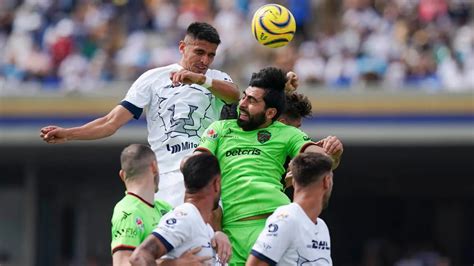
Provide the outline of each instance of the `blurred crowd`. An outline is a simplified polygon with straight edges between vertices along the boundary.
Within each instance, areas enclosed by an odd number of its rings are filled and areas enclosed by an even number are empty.
[[[211,22],[218,30],[222,39],[213,67],[229,73],[241,86],[246,84],[252,72],[270,64],[294,71],[299,74],[301,82],[311,88],[325,88],[335,90],[371,87],[388,90],[417,89],[435,91],[474,91],[474,0],[289,0],[283,1],[241,0],[17,0],[0,0],[0,83],[16,84],[19,89],[24,82],[36,83],[41,89],[66,90],[97,90],[105,83],[119,81],[132,81],[145,71],[154,67],[177,62],[180,57],[177,45],[189,23],[197,20]],[[287,6],[295,16],[297,23],[297,34],[288,47],[273,49],[261,46],[253,38],[250,25],[254,10],[268,2],[275,2]]]

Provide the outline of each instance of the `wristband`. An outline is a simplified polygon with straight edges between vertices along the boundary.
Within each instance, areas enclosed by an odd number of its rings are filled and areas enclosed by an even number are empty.
[[[213,79],[208,76],[206,76],[205,82],[200,86],[202,86],[206,88],[207,89],[211,87],[212,87],[212,85]]]

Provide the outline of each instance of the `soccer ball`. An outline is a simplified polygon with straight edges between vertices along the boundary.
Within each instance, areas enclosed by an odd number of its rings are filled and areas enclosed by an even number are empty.
[[[268,4],[259,8],[254,14],[252,21],[252,29],[254,36],[259,43],[267,47],[275,48],[285,46],[292,40],[295,33],[296,27],[295,19],[289,10],[283,6],[276,4]]]

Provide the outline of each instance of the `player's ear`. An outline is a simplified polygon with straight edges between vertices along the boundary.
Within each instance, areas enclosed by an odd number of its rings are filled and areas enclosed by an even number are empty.
[[[275,117],[277,113],[277,109],[275,108],[268,108],[266,111],[266,115],[267,119],[271,120]]]
[[[326,174],[323,179],[323,183],[324,189],[330,189],[332,186],[332,173],[330,172]]]
[[[186,44],[184,41],[185,40],[181,40],[179,43],[179,46],[178,47],[181,54],[184,54],[184,51]]]
[[[156,160],[153,160],[150,166],[152,171],[153,175],[157,175],[159,170],[158,168],[158,164],[157,164]]]
[[[213,184],[213,188],[215,192],[219,192],[220,191],[221,183],[221,176],[219,175],[214,179]]]
[[[125,182],[126,174],[126,173],[122,168],[119,172],[119,175],[122,181]]]

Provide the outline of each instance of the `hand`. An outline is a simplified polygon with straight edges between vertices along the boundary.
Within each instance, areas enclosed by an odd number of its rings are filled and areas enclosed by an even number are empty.
[[[333,160],[333,169],[337,168],[340,162],[342,153],[343,153],[343,145],[341,141],[335,136],[329,136],[315,143],[320,147],[323,148],[325,152],[329,155],[330,155]]]
[[[324,149],[325,152],[329,155],[341,155],[343,151],[343,145],[341,141],[335,136],[329,136],[315,143],[317,145]]]
[[[287,81],[285,85],[285,92],[288,93],[294,92],[298,87],[299,83],[297,74],[294,72],[290,71],[286,74],[287,80]]]
[[[198,85],[204,84],[204,83],[206,79],[205,75],[204,75],[187,70],[183,69],[180,70],[176,72],[172,72],[170,78],[172,81],[173,85],[186,84],[200,84]]]
[[[212,247],[216,250],[218,257],[219,261],[221,265],[225,265],[230,259],[232,255],[232,250],[230,242],[228,238],[223,232],[219,231],[217,231],[214,236],[211,242]]]
[[[52,144],[63,143],[67,141],[67,136],[66,129],[60,127],[54,126],[46,126],[48,127],[43,127],[40,131],[40,137],[46,142],[50,144]]]
[[[212,257],[208,256],[197,256],[196,254],[200,252],[202,248],[200,247],[195,247],[183,253],[179,258],[171,260],[165,259],[158,263],[160,265],[177,265],[202,266],[207,265],[209,264]]]

